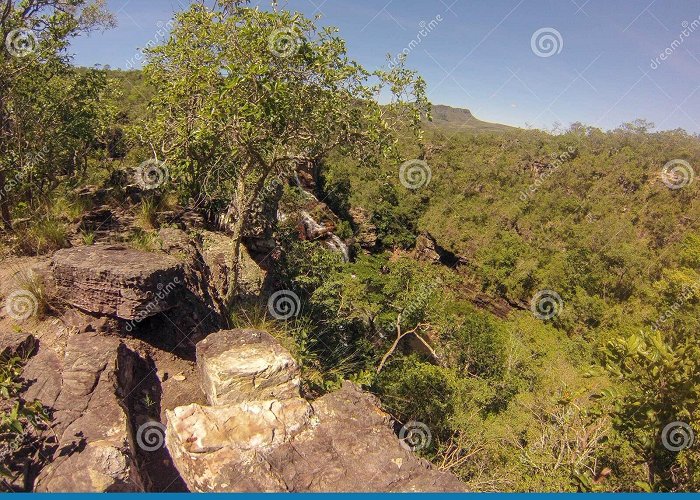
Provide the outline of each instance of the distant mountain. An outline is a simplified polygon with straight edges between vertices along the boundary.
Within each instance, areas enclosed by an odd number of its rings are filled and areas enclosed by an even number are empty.
[[[469,109],[456,108],[444,105],[434,105],[432,109],[432,121],[425,125],[430,128],[443,128],[471,130],[491,132],[498,132],[510,130],[514,130],[516,128],[506,125],[486,122],[476,119]]]

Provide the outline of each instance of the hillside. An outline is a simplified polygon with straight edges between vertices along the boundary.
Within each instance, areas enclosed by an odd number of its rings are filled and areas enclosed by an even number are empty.
[[[455,129],[483,132],[496,132],[512,130],[516,128],[507,125],[485,122],[478,119],[467,109],[457,108],[439,104],[432,107],[432,121],[426,124],[428,128],[437,128],[455,130]]]
[[[430,124],[427,81],[397,58],[390,68],[370,70],[349,58],[344,40],[312,19],[283,8],[265,9],[238,1],[195,2],[175,15],[166,39],[149,44],[143,72],[76,68],[66,48],[72,38],[113,24],[103,2],[71,0],[90,15],[50,0],[40,10],[9,0],[0,19],[0,32],[13,31],[0,63],[0,491],[71,492],[692,492],[700,489],[700,296],[700,137],[681,130],[655,132],[652,124],[640,119],[608,131],[577,123],[558,134],[482,122],[468,110],[435,105]]]

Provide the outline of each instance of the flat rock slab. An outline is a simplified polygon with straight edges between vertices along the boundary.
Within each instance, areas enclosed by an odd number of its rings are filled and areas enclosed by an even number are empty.
[[[23,376],[31,384],[24,397],[41,401],[53,414],[52,428],[58,440],[57,447],[50,464],[42,470],[37,480],[36,492],[82,492],[137,491],[141,489],[139,477],[134,468],[130,448],[127,418],[115,392],[117,388],[117,356],[119,345],[118,339],[94,334],[80,334],[70,338],[67,343],[64,356],[60,357],[50,349],[40,346],[37,354],[27,362]]]
[[[379,409],[377,399],[349,382],[345,382],[342,389],[324,396],[312,403],[318,423],[296,437],[292,441],[274,449],[264,457],[273,473],[282,479],[290,492],[463,492],[467,487],[452,474],[440,471],[402,445],[392,430],[390,417]]]
[[[93,314],[116,317],[126,320],[137,321],[174,307],[184,283],[184,272],[182,264],[172,257],[162,254],[144,252],[118,245],[97,245],[66,249],[56,252],[53,258],[53,275],[59,295],[71,305]]]
[[[278,341],[267,332],[247,329],[222,330],[209,336],[197,344],[197,362],[204,390],[211,405],[222,405],[252,400],[276,399],[283,400],[299,396],[300,376],[299,368],[289,352],[280,345]]]

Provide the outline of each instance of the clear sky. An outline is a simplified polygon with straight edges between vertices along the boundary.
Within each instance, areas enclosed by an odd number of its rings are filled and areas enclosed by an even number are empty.
[[[481,120],[551,129],[556,121],[566,126],[576,121],[609,129],[636,118],[647,118],[660,129],[682,128],[700,134],[700,0],[288,0],[286,7],[309,15],[321,14],[321,23],[339,27],[348,44],[350,55],[368,68],[386,65],[386,54],[409,50],[407,64],[421,73],[428,82],[429,97],[433,103],[468,108]],[[174,11],[187,7],[189,0],[108,0],[111,9],[117,13],[119,27],[104,34],[98,33],[74,42],[75,64],[90,66],[100,64],[121,68],[134,64],[138,49],[157,37],[158,28],[168,23]],[[422,25],[425,36],[418,36]]]

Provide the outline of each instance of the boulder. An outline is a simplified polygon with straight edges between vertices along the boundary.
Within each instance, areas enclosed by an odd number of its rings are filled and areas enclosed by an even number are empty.
[[[416,239],[414,254],[414,259],[425,262],[439,263],[441,257],[434,240],[427,232],[421,232]]]
[[[233,239],[226,235],[202,230],[202,257],[208,271],[209,286],[213,288],[221,300],[225,295],[225,289],[228,284],[228,280],[232,274],[230,267],[230,259],[233,252]],[[243,299],[258,299],[262,294],[263,288],[267,274],[253,259],[245,246],[241,245],[239,262],[240,270],[238,288],[238,296]]]
[[[413,257],[417,260],[439,264],[455,268],[460,265],[464,265],[469,262],[465,257],[458,255],[440,246],[435,239],[430,233],[423,231],[418,235],[413,253]]]
[[[104,245],[96,245],[60,250],[53,256],[53,275],[59,295],[70,305],[93,314],[117,317],[126,320],[140,320],[171,308],[177,303],[178,295],[184,280],[183,267],[176,259],[166,255],[139,251],[122,246]]]
[[[270,450],[287,442],[307,426],[312,413],[310,405],[299,397],[281,401],[251,401],[222,406],[206,407],[194,404],[166,412],[167,422],[166,442],[174,461],[190,490],[200,492],[271,492],[286,491],[285,487],[265,463],[263,456]]]
[[[204,390],[211,405],[222,405],[250,400],[273,399],[283,400],[299,396],[300,370],[289,352],[282,347],[275,338],[266,332],[246,329],[220,331],[211,335],[197,344],[197,361]]]
[[[84,214],[83,214],[77,228],[82,232],[108,231],[114,227],[117,220],[112,210],[107,206],[100,206]]]
[[[134,468],[129,442],[127,417],[116,395],[118,339],[94,334],[81,334],[69,338],[62,359],[51,349],[42,349],[27,363],[23,376],[31,385],[25,395],[26,399],[39,399],[52,413],[52,428],[58,442],[50,464],[42,470],[37,480],[36,492],[84,492],[137,491],[141,490],[140,480]]]

